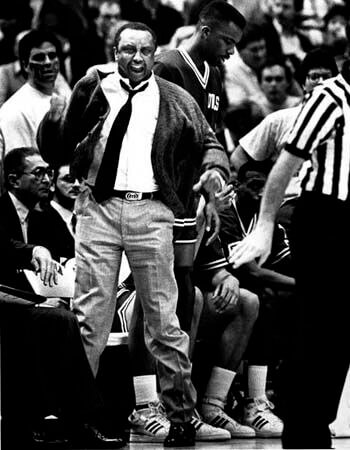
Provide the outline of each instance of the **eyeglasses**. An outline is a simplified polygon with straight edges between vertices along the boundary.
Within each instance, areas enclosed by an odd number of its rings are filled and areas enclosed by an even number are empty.
[[[307,74],[307,78],[308,78],[312,81],[317,81],[321,79],[327,79],[331,77],[332,77],[332,73],[329,71],[325,71],[323,72],[310,72]]]
[[[26,171],[20,172],[23,174],[32,175],[34,176],[36,181],[41,182],[42,182],[46,174],[51,181],[54,177],[54,171],[50,167],[42,168],[44,167],[39,167],[30,172],[24,172]]]
[[[55,51],[51,51],[47,52],[43,52],[37,53],[31,56],[30,59],[33,62],[39,63],[43,63],[46,61],[46,57],[47,58],[51,61],[55,60],[58,56],[57,52]]]

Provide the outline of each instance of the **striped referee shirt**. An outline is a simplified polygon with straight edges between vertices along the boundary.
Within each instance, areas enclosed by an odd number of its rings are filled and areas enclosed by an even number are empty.
[[[316,87],[305,103],[298,116],[287,142],[285,149],[296,156],[311,160],[310,166],[304,175],[301,186],[303,191],[321,193],[343,201],[350,201],[350,195],[349,191],[350,175],[350,76],[343,70],[342,74],[325,81],[320,86]]]

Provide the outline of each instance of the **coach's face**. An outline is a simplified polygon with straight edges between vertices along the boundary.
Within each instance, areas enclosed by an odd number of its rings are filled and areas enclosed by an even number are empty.
[[[121,75],[129,79],[131,86],[135,86],[149,77],[152,71],[154,63],[155,45],[153,38],[150,32],[145,30],[136,30],[127,28],[121,32],[118,46],[115,50],[115,55],[118,65],[118,69]]]

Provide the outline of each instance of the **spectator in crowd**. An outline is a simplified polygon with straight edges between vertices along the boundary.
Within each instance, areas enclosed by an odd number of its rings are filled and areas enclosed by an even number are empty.
[[[10,2],[1,2],[0,7],[0,64],[6,64],[14,60],[16,57],[13,52],[15,39],[16,35],[22,31],[30,28],[31,26],[32,12],[28,0],[14,0]]]
[[[80,192],[80,181],[70,174],[70,169],[69,165],[62,165],[55,169],[53,182],[54,188],[53,197],[51,201],[51,206],[59,213],[66,225],[71,235],[74,236],[75,233],[76,221],[74,210],[75,201]]]
[[[120,4],[114,0],[104,0],[97,6],[90,9],[90,26],[87,37],[87,41],[90,47],[89,58],[89,67],[98,64],[105,64],[114,60],[113,39],[115,35],[118,25],[123,24],[121,8]]]
[[[11,303],[1,303],[2,358],[6,363],[2,371],[2,381],[6,383],[6,389],[2,389],[2,444],[7,450],[32,447],[46,449],[51,444],[60,445],[68,443],[68,438],[76,445],[84,445],[84,448],[104,448],[108,446],[120,449],[126,442],[119,436],[106,412],[102,399],[97,389],[82,343],[77,319],[73,313],[62,309],[30,306],[21,304],[25,301],[21,298]],[[46,248],[27,244],[13,239],[1,220],[0,227],[0,238],[1,260],[0,281],[3,285],[8,281],[6,274],[9,264],[13,264],[13,269],[32,268],[39,273],[45,284],[55,285],[59,276],[59,268]],[[65,429],[63,433],[57,425],[55,430],[48,425],[53,414],[57,415]]]
[[[81,324],[81,331],[91,366],[96,375],[100,355],[106,344],[112,323],[117,289],[117,284],[122,250],[126,253],[145,316],[145,335],[147,346],[156,360],[162,396],[171,425],[164,445],[192,445],[195,438],[195,429],[190,423],[195,403],[195,392],[191,382],[191,369],[188,354],[188,336],[180,328],[176,314],[177,290],[173,267],[174,258],[173,241],[177,230],[182,231],[185,224],[188,233],[184,240],[195,239],[195,192],[204,188],[212,198],[228,175],[228,162],[225,154],[194,99],[181,88],[152,74],[157,36],[144,24],[131,22],[121,27],[116,35],[115,42],[118,72],[103,76],[96,71],[82,79],[76,87],[67,109],[64,113],[64,102],[56,98],[42,124],[39,135],[40,148],[45,159],[55,163],[72,161],[72,169],[85,178],[85,186],[78,198],[76,208],[77,216],[76,247],[77,273],[74,308]],[[126,136],[115,133],[122,128],[129,130]],[[117,144],[122,148],[116,152],[112,143]],[[132,98],[133,110],[128,109]],[[100,255],[106,255],[101,262]]]
[[[299,26],[300,30],[308,36],[313,45],[317,47],[323,44],[323,34],[324,20],[323,20],[329,9],[338,4],[344,5],[345,2],[342,0],[319,0],[316,2],[312,0],[303,0],[302,4],[302,8],[299,12],[298,16],[299,22]]]
[[[246,357],[248,361],[248,394],[244,401],[243,423],[255,429],[256,437],[280,437],[282,432],[283,423],[272,411],[274,406],[268,399],[266,393],[266,384],[268,369],[272,364],[274,359],[282,359],[288,344],[285,331],[289,323],[288,311],[293,303],[295,284],[291,263],[289,246],[284,229],[279,225],[274,235],[273,248],[270,259],[261,268],[253,261],[242,266],[239,271],[233,271],[240,281],[241,286],[257,294],[260,301],[259,315],[252,334]],[[258,162],[252,161],[242,165],[238,173],[238,186],[230,208],[226,208],[220,215],[222,225],[220,232],[220,237],[229,262],[231,252],[235,247],[254,227],[259,209],[260,197],[269,171],[271,166],[271,162]]]
[[[225,87],[229,110],[236,109],[241,109],[245,107],[248,99],[262,93],[258,78],[258,74],[263,65],[266,61],[267,55],[266,42],[263,30],[260,26],[253,24],[248,24],[243,31],[243,35],[237,46],[238,52],[225,63]]]
[[[335,5],[329,9],[323,19],[324,23],[323,34],[324,32],[324,46],[334,57],[337,63],[338,69],[341,70],[343,63],[347,58],[347,54],[349,50],[349,45],[346,36],[346,26],[350,18],[348,7],[341,5]]]
[[[63,43],[69,53],[68,69],[70,74],[66,74],[70,84],[72,86],[83,76],[90,65],[90,56],[91,48],[85,46],[88,33],[88,22],[83,12],[81,0],[43,0],[38,8],[36,22],[34,27],[53,33],[60,39],[63,48]]]
[[[131,2],[123,11],[123,17],[127,20],[142,22],[148,25],[155,32],[160,50],[168,45],[172,36],[177,29],[184,24],[184,17],[179,11],[170,6],[164,4],[159,0],[141,0]]]
[[[288,136],[293,125],[301,109],[301,102],[299,105],[291,108],[287,108],[270,114],[260,123],[253,129],[239,140],[239,144],[230,157],[231,169],[237,174],[241,166],[245,163],[251,160],[258,161],[270,161],[274,163],[287,141]],[[311,92],[314,87],[325,79],[338,75],[337,65],[333,57],[325,50],[320,48],[308,52],[302,62],[297,75],[298,80],[303,89],[306,94]],[[279,218],[280,223],[285,227],[287,234],[289,234],[291,213],[295,203],[295,198],[300,194],[300,179],[298,171],[292,179],[285,193],[285,201],[280,209]]]
[[[292,107],[297,105],[301,100],[301,96],[290,95],[289,93],[293,78],[292,72],[283,59],[280,60],[271,58],[266,61],[259,72],[258,77],[261,88],[262,94],[251,98],[252,106],[252,114],[257,117],[257,120],[264,118],[269,114],[275,111]]]
[[[44,115],[49,109],[50,105],[50,101],[54,93],[55,84],[59,71],[59,60],[60,44],[56,37],[50,33],[37,30],[32,30],[25,35],[19,42],[19,58],[22,66],[27,75],[27,81],[17,92],[4,103],[0,110],[0,159],[2,160],[5,154],[14,148],[26,146],[36,147],[36,135],[38,126]],[[66,93],[65,97],[67,100],[70,90]]]
[[[339,256],[339,248],[346,252],[350,246],[348,237],[349,221],[348,207],[349,201],[349,169],[348,120],[350,82],[349,61],[343,64],[342,73],[324,82],[313,90],[298,116],[286,145],[270,173],[263,196],[257,226],[231,253],[231,260],[235,269],[257,257],[258,264],[264,264],[270,252],[275,219],[286,188],[293,174],[305,159],[310,159],[311,165],[302,182],[302,191],[294,211],[291,234],[291,248],[296,275],[297,300],[293,316],[294,329],[292,350],[284,362],[284,379],[281,399],[284,424],[282,443],[284,448],[332,448],[331,436],[329,425],[335,419],[342,390],[349,366],[349,353],[340,351],[334,358],[334,349],[347,343],[349,306],[346,295],[348,272]],[[308,408],[300,408],[300,398],[306,399],[312,407],[313,415]],[[350,30],[347,26],[347,38],[350,39]],[[333,364],[323,364],[328,359]],[[310,253],[314,262],[310,265]]]
[[[277,56],[282,55],[288,59],[294,72],[298,67],[307,52],[312,49],[312,45],[308,37],[298,29],[298,13],[302,6],[302,2],[298,0],[272,0],[272,19],[264,25],[264,31],[266,39],[268,54]]]
[[[26,72],[22,69],[19,58],[9,63],[0,66],[0,106],[26,82]],[[70,88],[67,82],[61,73],[59,71],[55,84],[54,91],[63,95],[70,95]],[[17,35],[15,41],[15,47],[14,51],[16,58],[18,58],[18,46],[19,40],[30,30],[24,30]]]

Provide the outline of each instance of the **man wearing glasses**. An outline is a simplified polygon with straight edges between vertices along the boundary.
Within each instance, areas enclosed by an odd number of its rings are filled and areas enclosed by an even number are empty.
[[[50,188],[53,176],[53,172],[43,160],[37,150],[31,147],[21,147],[10,151],[4,158],[4,163],[5,187],[7,191],[0,198],[0,213],[2,226],[6,228],[8,236],[12,239],[22,242],[27,243],[33,242],[43,245],[43,238],[37,242],[33,241],[33,235],[37,235],[41,234],[38,230],[34,230],[28,223],[40,212],[34,210],[40,202],[47,201],[49,196]],[[28,290],[29,286],[21,273],[14,272],[5,283],[16,288]]]
[[[47,32],[36,30],[32,30],[21,39],[18,50],[20,62],[23,69],[27,76],[27,82],[14,94],[6,101],[0,109],[0,162],[11,149],[25,146],[36,147],[36,134],[38,126],[46,112],[49,110],[51,98],[54,92],[55,81],[58,75],[60,66],[59,59],[61,52],[60,44],[57,38],[52,34]],[[0,192],[4,186],[0,186]]]

